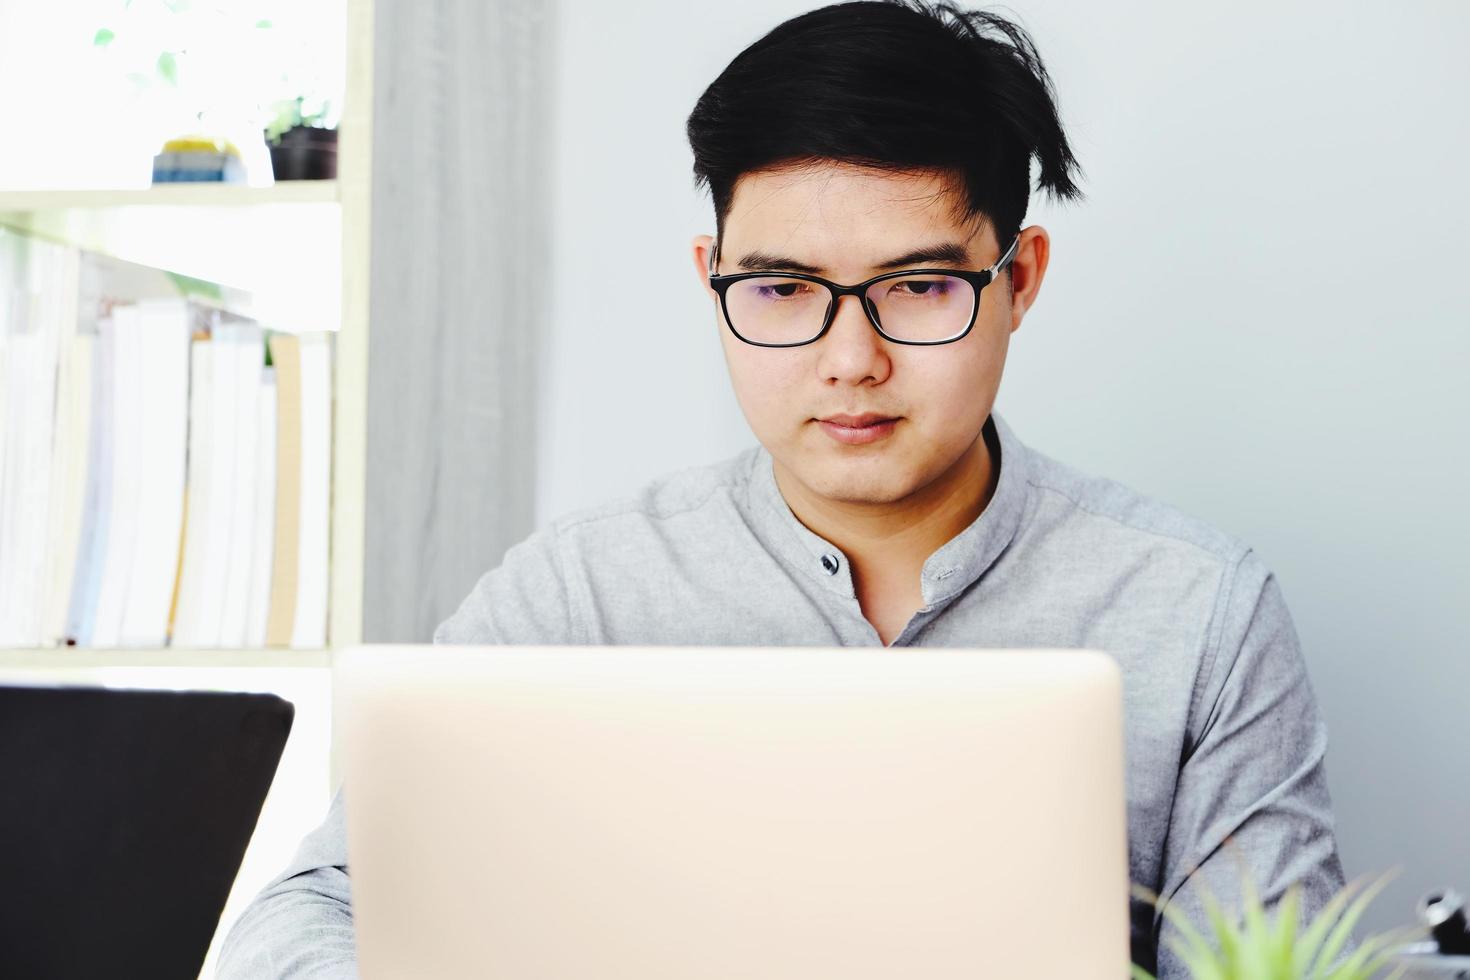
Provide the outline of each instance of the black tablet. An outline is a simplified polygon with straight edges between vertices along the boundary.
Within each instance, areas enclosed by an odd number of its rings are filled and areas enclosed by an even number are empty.
[[[4,687],[0,687],[0,976],[38,980],[102,978],[196,979],[285,745],[295,711],[291,703],[269,694],[56,687]]]

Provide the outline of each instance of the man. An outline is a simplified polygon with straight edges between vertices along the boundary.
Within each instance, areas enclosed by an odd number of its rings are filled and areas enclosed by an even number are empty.
[[[1311,915],[1343,884],[1324,769],[1326,734],[1277,580],[1251,548],[1202,522],[1108,480],[1085,475],[1025,446],[993,408],[1011,337],[1039,295],[1051,247],[1044,228],[1023,226],[1034,156],[1041,186],[1062,199],[1079,197],[1047,74],[1028,36],[1000,17],[899,0],[838,4],[789,20],[742,52],[701,97],[687,123],[697,178],[712,188],[717,235],[694,238],[691,259],[711,304],[736,396],[759,444],[727,462],[666,476],[632,499],[565,517],[510,550],[433,636],[439,643],[849,645],[1102,648],[1124,670],[1130,876],[1201,921],[1200,880],[1229,907],[1240,900],[1238,857],[1272,905],[1296,882]],[[346,977],[354,973],[342,795],[323,826],[306,840],[291,867],[256,899],[222,948],[221,977]],[[1133,901],[1133,959],[1170,980],[1188,973],[1162,939],[1174,930],[1149,904]]]

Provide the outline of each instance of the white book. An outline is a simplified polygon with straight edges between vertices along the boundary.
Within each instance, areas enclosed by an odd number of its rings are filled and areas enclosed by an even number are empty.
[[[93,334],[79,334],[79,309],[81,285],[81,252],[68,247],[59,252],[59,279],[54,285],[54,307],[58,342],[53,437],[51,460],[51,488],[45,535],[45,564],[38,582],[37,612],[40,617],[40,644],[49,647],[64,643],[66,618],[74,572],[84,498],[91,404]]]
[[[9,361],[10,357],[9,312],[10,301],[4,278],[4,267],[0,264],[0,386],[0,417],[0,544],[3,544],[5,503],[4,473],[7,439],[8,394],[10,390]],[[4,263],[4,235],[0,232],[0,263]],[[4,553],[0,550],[0,579],[4,579]]]
[[[331,465],[332,459],[332,360],[331,333],[317,332],[300,336],[301,390],[301,467],[296,609],[290,645],[294,648],[316,648],[325,646],[327,635]]]
[[[39,640],[32,636],[19,592],[27,571],[27,551],[21,536],[21,504],[25,495],[23,474],[34,424],[32,405],[37,396],[35,372],[40,344],[38,338],[28,330],[21,332],[12,325],[7,341],[5,375],[0,378],[0,414],[5,418],[6,436],[0,446],[0,554],[0,647],[31,646]]]
[[[90,439],[88,447],[85,496],[66,626],[67,643],[82,646],[90,644],[109,536],[114,420],[112,405],[114,333],[110,316],[98,320],[93,352]]]
[[[256,533],[258,436],[264,353],[263,332],[257,324],[236,324],[234,341],[230,346],[230,369],[235,379],[234,391],[235,403],[231,410],[235,423],[234,455],[231,480],[233,499],[229,529],[228,561],[222,592],[221,624],[218,645],[227,648],[242,648],[247,642],[253,551]]]
[[[48,532],[47,566],[41,640],[43,645],[52,646],[65,643],[67,616],[76,570],[86,498],[88,457],[91,439],[94,349],[96,338],[94,334],[75,334],[65,340],[62,351],[57,394],[57,435],[53,457],[53,504]]]
[[[22,307],[23,287],[17,276],[20,265],[21,238],[0,226],[0,589],[10,578],[4,545],[9,529],[8,524],[9,496],[6,485],[7,460],[11,445],[19,438],[8,431],[14,423],[11,402],[18,400],[17,381],[13,375],[14,351],[21,328],[18,320]],[[0,646],[7,645],[0,635]]]
[[[186,507],[181,562],[173,620],[171,624],[170,645],[176,647],[199,647],[204,632],[201,625],[209,533],[210,481],[213,472],[209,457],[211,449],[213,394],[214,341],[210,336],[191,340],[190,361],[189,415],[186,476]]]
[[[111,310],[114,339],[113,381],[110,404],[113,417],[113,454],[110,490],[108,539],[90,644],[100,649],[119,646],[124,613],[132,580],[134,552],[137,544],[141,493],[142,456],[143,346],[140,311],[134,305],[118,305]]]
[[[56,386],[62,334],[75,332],[75,295],[78,287],[75,250],[31,241],[24,285],[24,305],[13,305],[11,316],[21,316],[19,334],[12,331],[5,392],[12,398],[6,410],[8,435],[5,442],[3,489],[0,493],[0,646],[35,646],[41,643],[44,590],[51,505]]]
[[[245,647],[262,648],[266,642],[273,561],[276,477],[276,421],[277,397],[274,367],[263,367],[258,410],[256,470],[256,489],[250,564],[251,571]]]
[[[184,508],[191,313],[189,305],[184,299],[158,299],[138,303],[135,315],[123,322],[139,333],[140,372],[138,499],[135,510],[136,532],[119,644],[128,647],[161,647],[167,642],[169,614],[178,570]]]
[[[236,393],[239,385],[240,327],[224,323],[217,314],[210,329],[213,336],[212,356],[214,360],[209,463],[211,470],[209,485],[210,498],[205,571],[201,605],[199,647],[218,648],[221,640],[229,567],[234,558],[230,551],[233,538],[235,488],[234,477],[239,400]]]
[[[26,510],[36,474],[27,472],[34,457],[39,400],[42,396],[40,372],[45,340],[29,329],[11,334],[8,343],[7,374],[0,382],[0,399],[4,399],[7,434],[0,463],[0,647],[29,647],[39,643],[40,624],[27,612],[26,579],[35,574],[34,546],[26,529]]]

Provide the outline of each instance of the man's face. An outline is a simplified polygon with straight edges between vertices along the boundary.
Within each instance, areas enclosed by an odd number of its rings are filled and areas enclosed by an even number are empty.
[[[991,410],[1002,375],[1010,334],[1020,323],[1004,275],[982,291],[976,323],[963,340],[931,347],[903,345],[884,340],[873,328],[854,295],[841,298],[829,331],[817,342],[792,348],[763,348],[744,343],[729,331],[712,288],[723,349],[737,400],[754,433],[775,459],[779,476],[798,480],[806,492],[831,501],[880,505],[898,503],[953,470],[968,454],[983,452],[982,427]],[[963,224],[954,219],[957,187],[941,175],[899,176],[833,162],[816,170],[761,171],[738,180],[719,255],[718,274],[758,271],[740,263],[752,251],[787,257],[816,268],[816,274],[842,284],[854,284],[891,270],[878,268],[886,261],[922,247],[954,243],[965,249],[969,261],[956,265],[929,260],[905,268],[944,267],[980,270],[997,261],[1002,248],[988,222]],[[874,415],[893,420],[863,434],[822,422],[834,415]],[[695,262],[707,276],[709,236],[695,239]],[[1043,265],[1046,233],[1037,227],[1027,233],[1040,236]]]

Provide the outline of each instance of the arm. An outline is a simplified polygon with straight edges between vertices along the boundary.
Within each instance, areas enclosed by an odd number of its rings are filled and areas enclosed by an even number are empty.
[[[348,870],[344,793],[339,789],[324,823],[305,838],[290,866],[263,889],[237,921],[220,948],[217,980],[355,980],[357,973]],[[573,642],[567,595],[550,534],[538,533],[507,551],[503,565],[484,574],[453,615],[434,630],[434,643],[493,644],[510,642],[547,645]]]
[[[221,947],[216,975],[219,980],[353,980],[357,977],[347,864],[343,794],[339,789],[324,823],[305,838],[288,868],[267,885],[240,916]]]
[[[1302,921],[1309,921],[1343,884],[1324,763],[1328,735],[1314,698],[1296,633],[1276,579],[1253,552],[1245,552],[1227,576],[1209,636],[1213,654],[1202,664],[1191,708],[1190,743],[1185,748],[1165,845],[1160,896],[1211,935],[1198,888],[1202,885],[1218,899],[1227,916],[1239,917],[1242,872],[1250,874],[1268,911],[1274,910],[1290,884],[1300,883]],[[1158,945],[1158,980],[1186,980],[1189,971],[1163,940],[1179,934],[1171,923],[1156,915],[1153,926]]]

